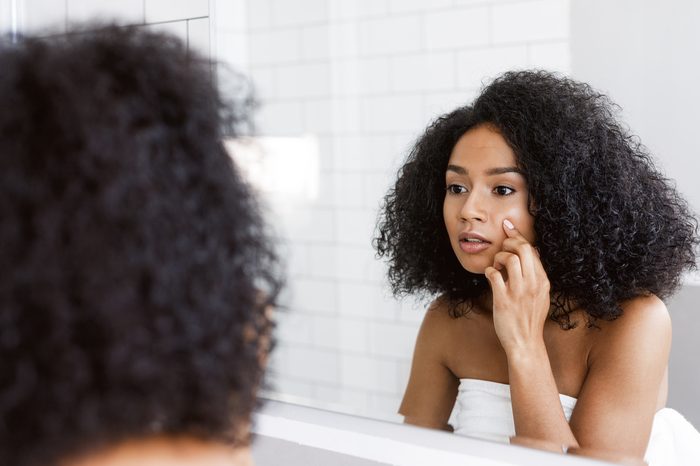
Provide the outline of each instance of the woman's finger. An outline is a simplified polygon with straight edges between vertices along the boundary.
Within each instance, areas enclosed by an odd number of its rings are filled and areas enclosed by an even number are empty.
[[[518,238],[507,238],[502,245],[502,250],[516,255],[519,257],[524,278],[537,272],[537,263],[539,260],[532,246],[525,241]]]
[[[503,276],[501,272],[495,268],[490,266],[486,268],[484,273],[491,286],[494,295],[500,295],[505,294],[506,290],[505,282]]]
[[[507,218],[503,223],[503,227],[507,237],[504,241],[502,246],[503,250],[516,254],[520,257],[523,271],[523,275],[527,277],[531,272],[534,276],[544,271],[541,262],[539,258],[539,254],[534,247],[519,231]]]
[[[523,274],[521,263],[519,256],[513,253],[505,251],[501,251],[495,254],[493,267],[499,270],[505,269],[508,275],[509,282],[514,279],[518,280],[522,280]]]

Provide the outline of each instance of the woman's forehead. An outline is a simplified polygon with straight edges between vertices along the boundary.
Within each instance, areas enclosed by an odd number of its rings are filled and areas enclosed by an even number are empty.
[[[496,131],[486,126],[481,126],[472,129],[462,135],[455,145],[450,156],[449,164],[459,166],[469,170],[469,167],[473,167],[473,170],[481,170],[498,167],[513,167],[517,165],[516,157],[513,151],[502,136]]]

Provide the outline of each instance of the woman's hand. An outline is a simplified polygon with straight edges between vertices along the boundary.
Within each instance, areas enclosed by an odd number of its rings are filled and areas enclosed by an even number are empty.
[[[503,243],[503,250],[495,254],[493,267],[488,267],[484,272],[491,285],[493,300],[493,320],[497,335],[508,357],[515,351],[527,351],[543,345],[543,330],[550,306],[550,284],[536,249],[523,237],[510,221],[504,220],[503,227],[507,236]]]

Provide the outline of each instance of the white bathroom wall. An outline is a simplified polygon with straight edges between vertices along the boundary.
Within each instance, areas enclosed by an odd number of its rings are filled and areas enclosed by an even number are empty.
[[[646,0],[644,9],[631,4],[572,0],[153,0],[0,0],[0,29],[6,33],[14,21],[22,33],[61,33],[73,22],[99,18],[162,29],[178,35],[199,51],[252,74],[262,108],[258,115],[259,143],[267,153],[254,178],[269,205],[269,220],[280,234],[280,248],[289,266],[289,290],[283,301],[289,308],[280,312],[279,345],[270,364],[274,396],[372,417],[394,419],[407,378],[414,340],[425,304],[394,300],[387,289],[383,264],[375,260],[370,241],[380,201],[413,140],[436,115],[471,100],[484,79],[516,67],[541,67],[573,74],[605,89],[625,107],[625,115],[653,150],[666,138],[654,129],[679,130],[670,154],[678,153],[692,135],[692,106],[657,98],[698,74],[697,64],[688,58],[696,32],[691,28],[693,1],[683,0],[664,10],[659,0]],[[694,351],[690,328],[700,328],[688,309],[698,288],[690,288],[669,306],[683,326],[678,333],[671,362],[671,404],[699,421],[693,398],[698,371],[690,367]],[[697,170],[694,160],[662,155],[662,163],[697,204],[692,176]],[[645,48],[645,34],[655,24],[681,42],[665,42],[666,55],[657,48]],[[621,72],[644,74],[651,69],[669,79],[655,88],[649,76],[640,81],[618,79]],[[669,116],[660,125],[645,116],[661,113]],[[697,100],[697,90],[685,96],[690,103]],[[663,58],[661,65],[650,65],[650,57]],[[613,45],[616,37],[632,49]],[[643,22],[622,21],[631,16]],[[598,35],[586,36],[594,26]]]
[[[261,109],[257,117],[259,141],[267,162],[252,157],[257,183],[269,203],[271,223],[278,229],[283,258],[289,263],[289,293],[283,298],[289,309],[279,313],[278,346],[270,364],[275,397],[363,415],[394,420],[407,379],[415,338],[426,304],[393,300],[386,284],[384,265],[375,259],[371,239],[380,202],[413,141],[435,116],[471,101],[484,80],[510,68],[538,67],[569,72],[569,0],[352,0],[244,0],[244,27],[247,55],[242,63],[257,87]],[[217,15],[217,23],[228,22]]]
[[[170,32],[178,36],[205,56],[210,56],[210,23],[209,0],[0,0],[0,29],[4,32],[10,31],[11,25],[9,12],[15,11],[18,31],[24,34],[50,35],[64,33],[70,25],[91,20],[110,22],[126,25],[141,25]]]
[[[697,110],[700,106],[700,62],[696,58],[700,52],[700,2],[693,0],[618,0],[614,2],[603,0],[574,0],[571,7],[572,51],[572,74],[611,95],[620,106],[623,119],[648,148],[667,176],[673,179],[696,213],[700,214],[700,144],[697,139]],[[686,276],[685,286],[667,303],[673,323],[673,342],[669,367],[669,406],[678,409],[696,426],[700,425],[700,404],[697,400],[700,378],[697,360],[698,350],[697,337],[700,333],[700,317],[697,304],[700,297],[700,274]]]
[[[575,0],[572,4],[572,72],[574,77],[585,81],[611,95],[620,106],[623,118],[651,151],[667,175],[675,181],[696,212],[700,214],[700,184],[697,177],[700,172],[700,143],[697,138],[697,110],[700,105],[700,62],[697,58],[700,53],[700,2],[693,0],[617,0],[613,2],[602,0]]]

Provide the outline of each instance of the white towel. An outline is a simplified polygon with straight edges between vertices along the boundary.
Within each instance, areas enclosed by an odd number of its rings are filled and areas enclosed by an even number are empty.
[[[654,418],[650,439],[645,458],[649,466],[657,466],[676,465],[681,466],[700,465],[700,433],[678,412],[669,408],[665,408],[658,411]]]
[[[456,434],[508,443],[511,436],[515,436],[509,385],[488,381],[473,379],[461,379],[456,403],[450,421]],[[669,408],[663,408],[656,413],[645,458],[649,466],[700,466],[700,433],[678,412]],[[572,397],[560,394],[560,399],[567,422],[570,418],[577,400]]]
[[[512,411],[509,385],[489,381],[474,379],[461,379],[457,399],[450,422],[456,434],[507,443],[511,437],[515,435],[514,421]],[[560,395],[560,399],[567,421],[569,420],[577,400],[571,396]]]

